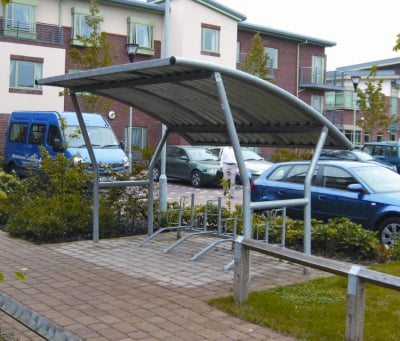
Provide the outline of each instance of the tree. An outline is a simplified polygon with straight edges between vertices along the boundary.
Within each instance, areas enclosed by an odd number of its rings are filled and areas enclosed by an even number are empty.
[[[271,80],[268,76],[269,72],[268,66],[269,56],[268,54],[264,52],[264,46],[259,31],[252,37],[252,46],[250,50],[247,54],[241,66],[241,68],[243,71],[256,76],[262,79]]]
[[[2,0],[2,4],[3,6],[7,5],[10,1],[11,0]]]
[[[396,45],[393,47],[393,51],[397,51],[396,52],[400,50],[400,34],[397,35]]]
[[[387,113],[390,106],[386,104],[385,100],[386,98],[382,91],[382,87],[383,79],[376,81],[377,67],[375,64],[371,69],[367,79],[365,92],[359,89],[357,91],[358,98],[357,103],[363,115],[363,119],[357,120],[357,124],[365,131],[372,133],[381,130],[387,130],[392,122],[392,118]]]
[[[72,62],[77,70],[87,70],[96,68],[105,67],[112,65],[113,60],[117,59],[117,54],[114,47],[109,44],[107,34],[101,31],[101,26],[103,19],[99,14],[99,9],[96,0],[91,0],[90,11],[90,15],[85,18],[87,26],[88,26],[91,32],[89,36],[76,36],[82,43],[83,47],[75,47],[71,49],[70,54]],[[90,112],[99,112],[99,110],[108,111],[111,106],[111,101],[93,94],[82,94],[84,110]]]

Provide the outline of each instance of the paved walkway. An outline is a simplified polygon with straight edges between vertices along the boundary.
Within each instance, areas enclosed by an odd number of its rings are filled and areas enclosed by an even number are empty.
[[[198,341],[211,340],[215,341],[250,340],[294,340],[289,336],[283,335],[264,327],[229,316],[208,305],[207,298],[232,295],[233,271],[224,272],[222,268],[232,260],[231,243],[223,243],[193,263],[190,258],[210,243],[214,239],[206,237],[192,237],[166,255],[163,250],[176,240],[176,233],[163,233],[140,248],[137,244],[146,237],[140,236],[94,242],[86,241],[59,244],[37,245],[21,240],[9,238],[5,232],[0,232],[0,270],[6,277],[0,284],[0,291],[8,295],[83,340],[93,341],[108,340],[151,340]],[[252,290],[299,282],[309,278],[304,276],[302,267],[265,256],[253,254],[252,267]],[[41,339],[0,311],[0,326],[12,328],[20,341]],[[22,267],[26,267],[26,283],[15,280],[13,273]],[[311,277],[320,275],[313,271]]]

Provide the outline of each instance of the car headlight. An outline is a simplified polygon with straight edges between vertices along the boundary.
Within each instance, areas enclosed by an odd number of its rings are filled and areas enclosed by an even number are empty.
[[[129,158],[126,156],[124,156],[124,168],[129,168]]]
[[[211,174],[211,175],[215,175],[217,173],[218,169],[219,168],[213,168],[211,169],[206,169],[205,172]]]
[[[73,165],[77,165],[83,162],[83,159],[80,157],[76,156],[72,158],[72,163]]]

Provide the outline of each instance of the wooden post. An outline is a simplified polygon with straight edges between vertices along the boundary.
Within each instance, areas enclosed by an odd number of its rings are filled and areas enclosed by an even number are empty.
[[[235,242],[234,261],[234,296],[235,300],[241,303],[248,300],[248,296],[250,283],[250,266],[249,268],[250,260],[250,251],[247,247],[243,247],[241,243],[244,237],[242,236],[238,236]]]
[[[361,268],[360,266],[352,266],[349,272],[348,277],[347,304],[346,326],[346,330],[345,341],[363,341],[363,334],[365,303],[365,282],[361,280],[358,276],[358,274]]]

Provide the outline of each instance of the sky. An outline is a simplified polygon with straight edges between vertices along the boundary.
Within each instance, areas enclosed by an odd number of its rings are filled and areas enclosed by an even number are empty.
[[[396,0],[367,1],[363,0],[339,0],[335,1],[321,0],[277,0],[272,1],[266,0],[215,0],[218,2],[246,16],[246,22],[260,25],[284,31],[337,43],[335,47],[327,47],[325,51],[327,56],[327,71],[333,70],[339,67],[391,58],[400,58],[400,51],[394,52],[392,47],[396,44],[397,36],[400,32],[399,8]]]

